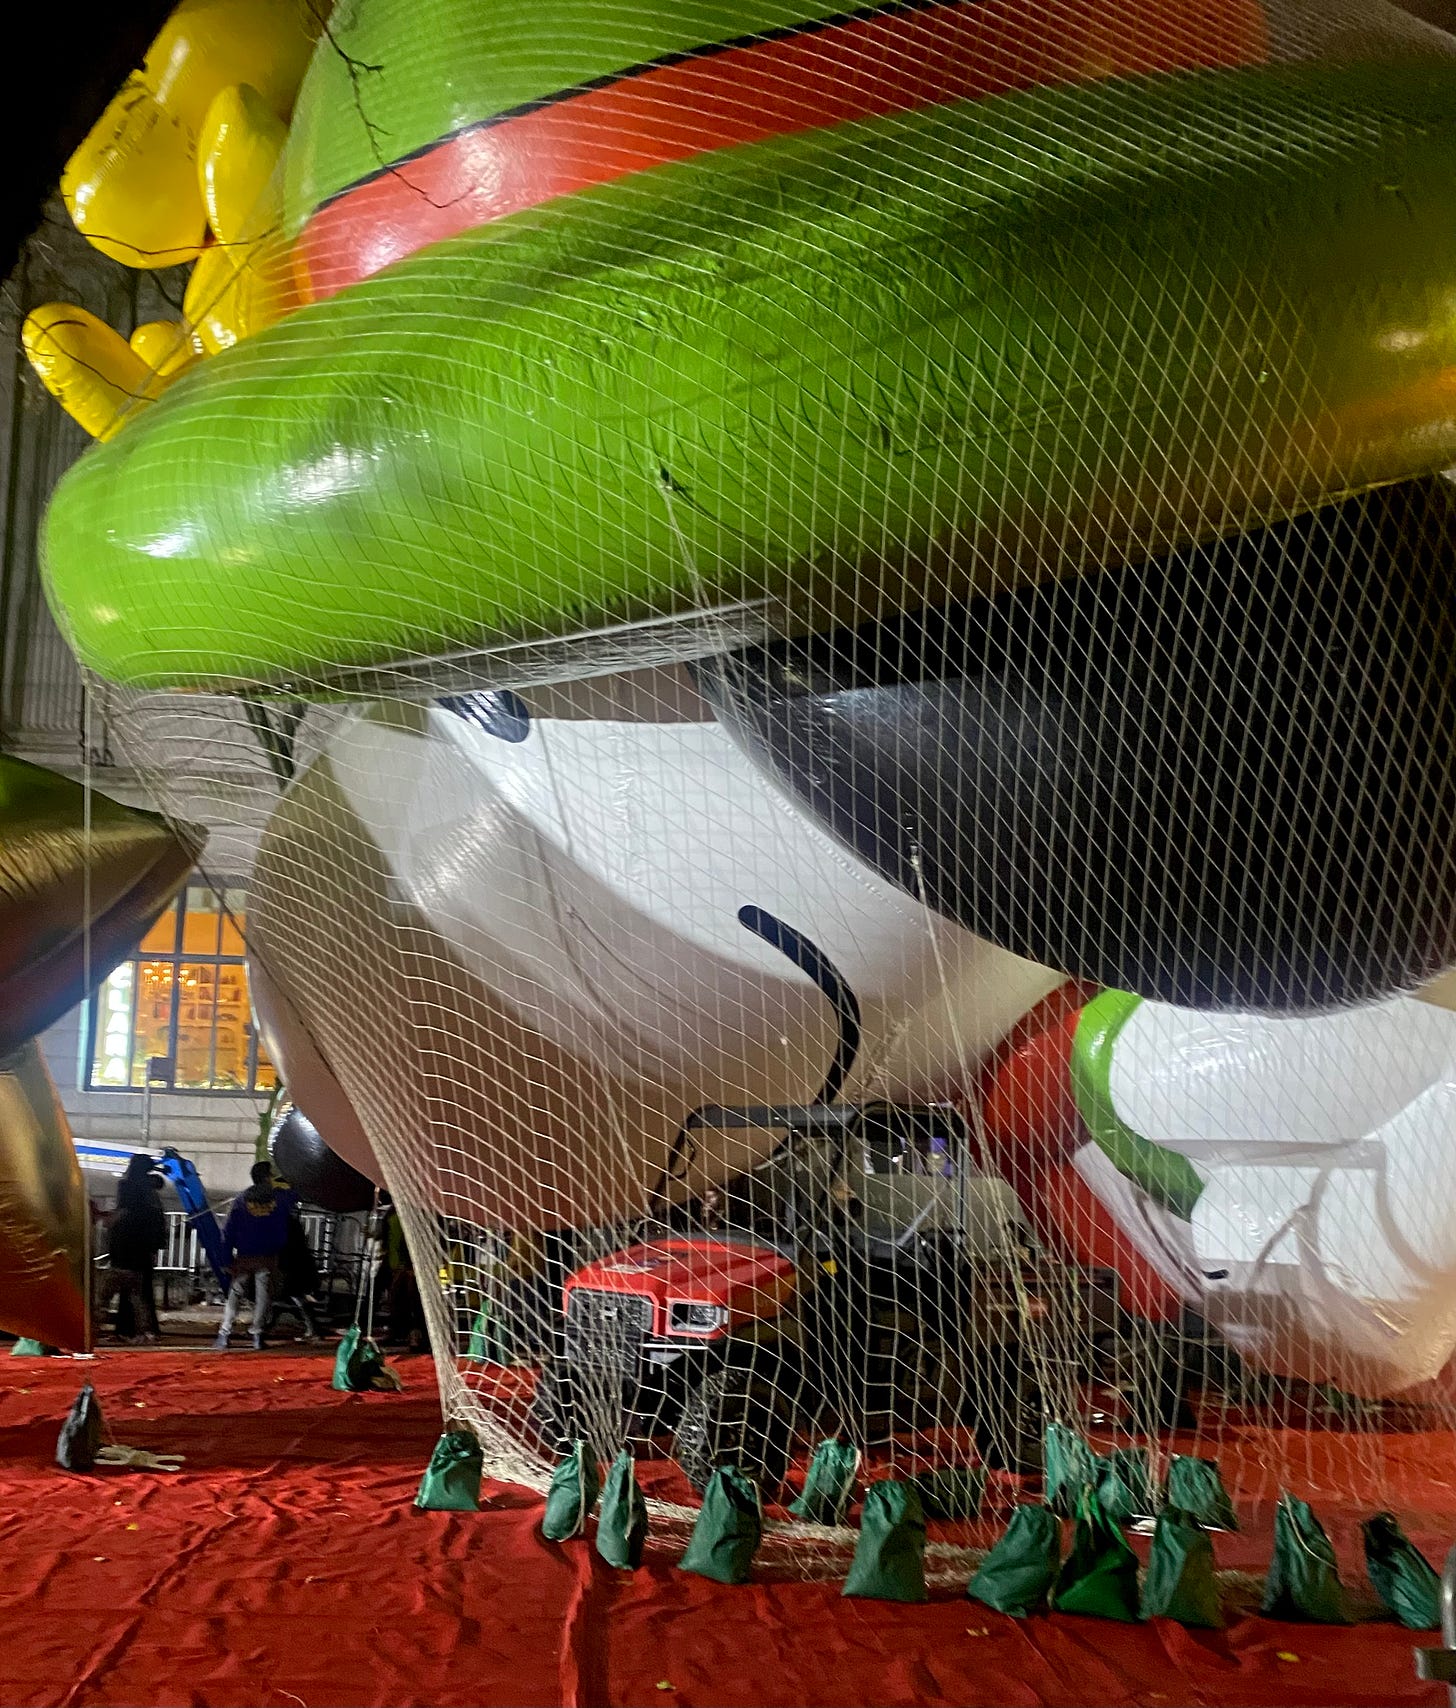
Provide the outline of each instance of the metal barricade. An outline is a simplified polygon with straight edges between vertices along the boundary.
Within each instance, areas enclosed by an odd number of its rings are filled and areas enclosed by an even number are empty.
[[[161,1305],[164,1309],[172,1307],[172,1285],[180,1279],[184,1284],[184,1303],[191,1303],[195,1292],[205,1286],[204,1274],[206,1263],[195,1228],[190,1225],[190,1219],[184,1211],[166,1211],[166,1243],[155,1273],[161,1282]]]

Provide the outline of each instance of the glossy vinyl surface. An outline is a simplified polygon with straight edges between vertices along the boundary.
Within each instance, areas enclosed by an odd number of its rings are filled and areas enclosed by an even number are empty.
[[[203,839],[184,842],[159,816],[124,806],[93,792],[88,825],[84,789],[75,781],[6,755],[0,755],[0,1055],[6,1055],[44,1030],[90,993],[133,948],[183,885]]]
[[[727,607],[791,629],[1148,553],[1456,460],[1456,221],[1456,70],[1413,58],[1381,64],[1287,66],[1116,82],[951,104],[724,150],[560,199],[433,246],[203,364],[65,477],[48,514],[43,551],[52,604],[81,658],[106,676],[138,685],[330,684],[354,668],[528,641],[573,645],[618,625]],[[711,644],[693,630],[671,638],[679,658]]]
[[[72,1351],[85,1351],[89,1345],[89,1205],[69,1126],[38,1044],[33,1041],[0,1055],[0,1329]]]
[[[1071,1057],[1078,1102],[1094,1140],[1075,1153],[1074,1165],[1134,1248],[1242,1355],[1261,1367],[1366,1395],[1394,1393],[1437,1377],[1456,1351],[1456,1154],[1450,1139],[1456,1115],[1456,1015],[1407,997],[1310,1017],[1197,1012],[1106,991],[1081,1013]],[[1157,1151],[1193,1180],[1193,1201],[1177,1207],[1134,1177],[1118,1139]]]
[[[1449,589],[1456,489],[1439,479],[1402,485],[1151,565],[1009,594],[992,601],[738,655],[698,671],[726,725],[778,781],[876,870],[982,936],[1080,978],[1196,1007],[1315,1010],[1409,989],[1456,961],[1456,614]]]
[[[605,16],[599,6],[500,4],[484,9],[447,0],[410,5],[349,7],[334,40],[343,53],[358,33],[360,57],[382,56],[382,73],[363,87],[347,87],[348,67],[339,54],[320,55],[302,98],[290,160],[290,228],[300,228],[299,268],[306,295],[326,296],[427,245],[552,198],[702,152],[854,119],[1049,84],[1261,60],[1267,41],[1260,0],[924,0],[827,11],[788,4],[620,4]],[[390,163],[384,166],[381,133],[389,135]],[[359,176],[336,189],[351,165]]]
[[[381,704],[345,722],[279,803],[265,832],[249,890],[248,946],[261,1031],[293,1094],[349,1163],[368,1169],[375,1155],[390,1186],[481,1227],[592,1226],[639,1210],[666,1165],[686,1114],[702,1105],[804,1102],[821,1087],[840,1038],[834,1010],[797,964],[741,922],[744,907],[759,907],[807,938],[853,988],[862,1010],[862,1051],[845,1095],[922,1096],[959,1079],[1058,979],[936,920],[849,857],[762,778],[713,721],[532,720],[524,741],[451,712]],[[704,1132],[687,1150],[673,1196],[696,1194],[765,1158],[782,1134],[772,1128]]]
[[[302,1199],[332,1213],[358,1213],[373,1207],[375,1191],[373,1182],[360,1173],[331,1148],[303,1110],[296,1107],[288,1111],[271,1136],[271,1152],[276,1169]]]
[[[1011,1185],[1046,1247],[1085,1268],[1110,1270],[1117,1276],[1119,1303],[1151,1322],[1177,1322],[1185,1299],[1129,1236],[1075,1167],[1076,1155],[1089,1141],[1072,1087],[1071,1058],[1080,1015],[1096,989],[1067,982],[1031,1010],[1008,1036],[979,1076],[979,1131],[987,1160]]]

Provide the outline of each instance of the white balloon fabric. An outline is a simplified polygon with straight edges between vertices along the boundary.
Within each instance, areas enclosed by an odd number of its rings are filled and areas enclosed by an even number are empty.
[[[951,1088],[1060,977],[941,921],[871,873],[801,815],[711,721],[693,721],[665,700],[662,716],[542,718],[515,711],[378,706],[348,720],[279,804],[263,839],[250,894],[250,951],[259,967],[259,1016],[299,1104],[350,1162],[367,1169],[366,1145],[418,1201],[486,1227],[590,1226],[639,1210],[667,1166],[683,1119],[697,1105],[807,1101],[821,1086],[839,1036],[833,1007],[800,969],[740,921],[744,908],[760,908],[809,939],[853,988],[862,1009],[863,1047],[846,1095],[901,1097]],[[779,1135],[752,1131],[695,1135],[673,1195],[693,1195],[762,1159]],[[338,1091],[360,1119],[356,1133],[337,1110]]]
[[[1372,1006],[1304,1019],[1200,1013],[1149,1001],[1137,1005],[1114,1040],[1107,1091],[1116,1117],[1133,1132],[1187,1158],[1204,1184],[1187,1221],[1158,1204],[1120,1173],[1097,1144],[1084,1145],[1073,1162],[1141,1252],[1232,1345],[1259,1367],[1373,1396],[1397,1393],[1436,1376],[1456,1349],[1456,1014],[1411,998],[1398,998]]]
[[[833,1008],[800,969],[739,921],[744,907],[759,907],[809,938],[853,987],[862,1007],[864,1044],[847,1096],[917,1097],[953,1092],[1059,978],[933,917],[857,863],[750,766],[719,728],[663,697],[660,715],[604,697],[588,716],[474,715],[391,703],[349,717],[275,810],[254,873],[249,930],[261,1024],[296,1099],[345,1159],[423,1205],[480,1225],[522,1230],[595,1226],[638,1212],[667,1167],[684,1117],[698,1105],[806,1101],[817,1092],[837,1043]],[[1139,1003],[1116,1036],[1106,1086],[1114,1113],[1133,1132],[1189,1159],[1203,1185],[1188,1220],[1154,1201],[1090,1142],[1072,1160],[1134,1247],[1252,1365],[1373,1395],[1398,1392],[1435,1376],[1456,1349],[1456,1014],[1400,999],[1318,1018],[1267,1018]],[[694,1136],[672,1195],[693,1196],[762,1160],[778,1135],[748,1130]]]

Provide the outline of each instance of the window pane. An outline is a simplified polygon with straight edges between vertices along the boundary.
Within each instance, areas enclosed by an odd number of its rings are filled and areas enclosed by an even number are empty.
[[[91,1078],[92,1085],[125,1087],[129,1083],[132,1033],[132,1002],[136,983],[134,962],[126,962],[114,970],[98,989],[95,999],[95,1039]]]
[[[191,955],[215,955],[218,951],[220,909],[217,895],[207,885],[193,884],[188,886],[186,911],[183,930],[183,953]]]
[[[218,969],[215,964],[183,962],[179,969],[176,1086],[207,1089],[211,1087],[213,1075],[213,1037],[215,1025]]]
[[[187,1090],[272,1091],[279,1080],[257,1037],[248,993],[244,937],[246,891],[233,886],[218,892],[194,879],[183,896],[148,933],[138,959],[115,970],[96,993],[94,1047],[89,1083],[99,1087],[141,1087],[149,1057],[174,1055],[173,1087]]]
[[[245,969],[240,963],[183,962],[179,969],[176,1086],[184,1089],[248,1089],[251,1024]]]
[[[174,979],[174,962],[143,961],[138,964],[137,1001],[129,1084],[138,1088],[143,1085],[148,1057],[168,1055]]]
[[[246,928],[246,892],[236,888],[230,888],[224,891],[224,915],[222,920],[220,952],[224,955],[241,957],[245,951],[244,933]]]
[[[260,1037],[257,1050],[256,1088],[261,1091],[270,1092],[275,1089],[278,1083],[277,1072],[267,1055]]]
[[[174,954],[176,949],[177,909],[173,903],[144,936],[139,946],[140,954]]]
[[[218,985],[215,1060],[213,1083],[217,1088],[248,1089],[250,1084],[250,1056],[252,1044],[252,1019],[245,966],[238,963],[221,965],[217,970]]]

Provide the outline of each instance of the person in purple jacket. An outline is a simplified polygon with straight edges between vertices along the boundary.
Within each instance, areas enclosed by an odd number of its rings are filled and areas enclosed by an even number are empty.
[[[295,1194],[277,1184],[270,1161],[255,1162],[251,1171],[253,1185],[234,1199],[223,1227],[222,1240],[232,1278],[215,1347],[225,1351],[249,1285],[253,1290],[252,1344],[255,1351],[263,1348],[263,1334],[271,1305],[274,1280],[286,1241]]]

